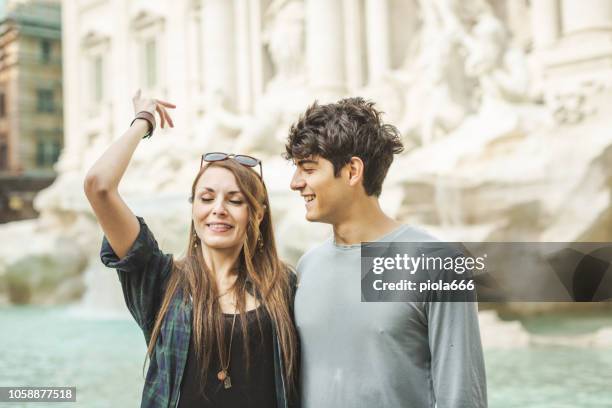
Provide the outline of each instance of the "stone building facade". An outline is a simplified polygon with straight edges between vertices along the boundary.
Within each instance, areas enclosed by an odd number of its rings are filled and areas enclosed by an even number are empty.
[[[29,2],[9,2],[0,26],[0,177],[2,186],[0,190],[0,222],[23,218],[33,218],[36,214],[31,204],[37,192],[51,183],[56,175],[53,167],[59,157],[63,144],[62,52],[61,47],[61,19],[59,2],[33,1]]]

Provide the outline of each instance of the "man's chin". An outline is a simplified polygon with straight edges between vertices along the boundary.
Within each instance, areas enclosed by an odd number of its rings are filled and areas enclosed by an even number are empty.
[[[318,214],[314,212],[306,212],[305,217],[307,221],[312,222],[326,223],[326,221]]]
[[[318,222],[318,218],[315,213],[307,211],[305,215],[306,220],[310,222]]]

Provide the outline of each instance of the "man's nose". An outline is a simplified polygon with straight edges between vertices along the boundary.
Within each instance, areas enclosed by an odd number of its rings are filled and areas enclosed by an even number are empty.
[[[293,175],[290,185],[291,190],[300,190],[304,188],[305,187],[305,183],[301,176],[299,171],[297,170],[296,170]]]

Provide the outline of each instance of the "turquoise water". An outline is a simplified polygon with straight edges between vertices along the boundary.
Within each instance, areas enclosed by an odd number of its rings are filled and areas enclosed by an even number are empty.
[[[0,386],[77,386],[77,403],[58,403],[0,404],[12,407],[41,407],[47,405],[53,407],[139,407],[143,383],[142,367],[146,351],[144,339],[137,325],[130,320],[104,320],[80,318],[63,309],[19,308],[0,308]]]
[[[57,308],[47,309],[28,307],[0,307],[0,386],[77,386],[77,403],[60,403],[0,404],[12,407],[138,407],[143,383],[142,368],[145,352],[144,340],[138,327],[130,320],[104,320],[80,317],[65,309]],[[612,349],[601,350],[561,347],[531,347],[523,349],[506,351],[490,350],[485,352],[490,408],[597,408],[612,407]],[[579,334],[594,328],[612,324],[612,318],[604,317],[558,317],[531,319],[523,323],[529,330],[541,334],[554,333]]]
[[[564,348],[534,348],[521,350],[503,351],[490,351],[485,353],[490,407],[511,408],[612,408],[612,350],[599,350]]]

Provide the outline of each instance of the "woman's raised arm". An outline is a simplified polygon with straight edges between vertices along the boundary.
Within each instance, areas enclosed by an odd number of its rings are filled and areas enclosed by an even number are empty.
[[[84,185],[85,194],[108,240],[116,255],[121,259],[127,254],[139,233],[140,227],[137,219],[118,193],[118,186],[131,159],[133,154],[142,138],[149,130],[150,123],[144,119],[136,119],[128,130],[118,139],[113,142],[89,170],[85,178]],[[158,111],[162,129],[166,123],[173,128],[173,122],[165,108],[175,108],[175,105],[154,99],[141,98],[140,89],[133,98],[133,102],[135,114],[142,112],[148,112],[153,115]]]

